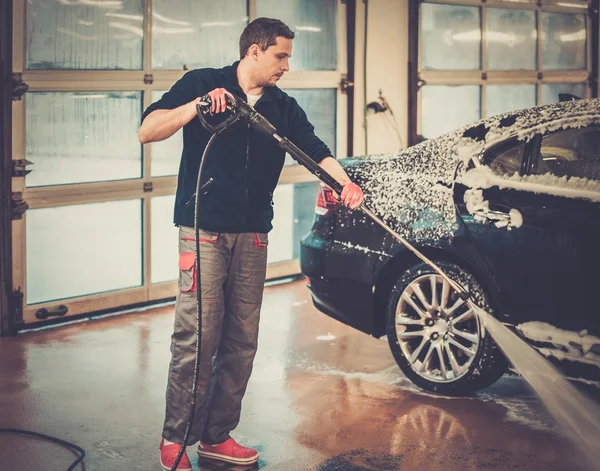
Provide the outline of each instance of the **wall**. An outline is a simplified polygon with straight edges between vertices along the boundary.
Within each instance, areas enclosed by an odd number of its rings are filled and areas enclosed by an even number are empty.
[[[393,152],[406,147],[407,137],[408,99],[408,0],[357,0],[355,97],[354,118],[354,155],[360,155]],[[368,113],[365,120],[364,105],[378,99],[380,88],[394,114],[394,118],[388,113]],[[367,17],[366,58],[366,94],[365,91],[365,77],[363,72],[365,45],[364,30],[365,13]],[[393,125],[394,119],[400,133],[399,137]]]

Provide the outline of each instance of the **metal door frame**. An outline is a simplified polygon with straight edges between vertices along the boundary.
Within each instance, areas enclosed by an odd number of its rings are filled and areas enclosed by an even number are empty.
[[[12,294],[12,255],[11,210],[12,159],[11,152],[11,138],[12,68],[12,2],[1,2],[0,9],[0,69],[0,155],[1,162],[0,181],[0,278],[0,336],[14,334],[15,328],[10,314],[13,306],[11,302]]]

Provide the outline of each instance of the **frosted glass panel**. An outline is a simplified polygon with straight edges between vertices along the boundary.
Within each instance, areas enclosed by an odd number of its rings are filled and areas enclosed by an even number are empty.
[[[26,4],[27,18],[26,65],[28,69],[110,69],[141,70],[143,61],[143,0],[91,1],[43,0],[27,0]]]
[[[248,21],[247,0],[153,0],[152,33],[152,67],[158,69],[192,69],[202,67],[222,67],[230,64],[239,58],[239,37]]]
[[[274,192],[274,212],[273,229],[269,236],[269,242],[268,263],[287,261],[298,258],[300,250],[300,242],[305,235],[309,233],[313,223],[315,215],[314,211],[319,182],[312,182],[308,183],[279,185]]]
[[[337,70],[337,0],[256,0],[257,17],[266,17],[277,18],[284,22],[295,34],[290,65],[291,70]]]
[[[151,143],[151,174],[153,177],[174,175],[178,174],[179,166],[181,158],[183,146],[183,129],[181,129],[166,140]],[[166,91],[152,91],[152,101],[153,103],[159,100]]]
[[[478,120],[481,116],[481,92],[479,86],[426,86],[421,89],[421,103],[422,107],[421,130],[423,137],[427,139],[436,137]]]
[[[488,8],[486,12],[487,69],[495,70],[535,70],[537,51],[536,40],[537,36],[536,29],[536,19],[534,11]]]
[[[274,211],[273,228],[269,235],[269,242],[267,263],[272,263],[292,260],[294,253],[293,245],[294,229],[293,215],[294,207],[294,184],[286,184],[284,185],[278,185],[274,192],[273,200],[274,202]]]
[[[178,277],[178,239],[179,229],[173,225],[173,218],[175,195],[159,197],[152,198],[151,203],[151,283],[158,283],[172,281],[176,281]]]
[[[142,286],[142,200],[132,200],[28,210],[26,215],[27,265],[27,304],[31,304]]]
[[[536,85],[530,84],[525,85],[491,85],[487,86],[486,95],[486,113],[488,117],[507,112],[536,106]]]
[[[137,136],[141,115],[141,92],[97,92],[32,92],[26,94],[26,158],[33,162],[32,173],[26,177],[27,187],[139,178],[142,171],[141,146]]]
[[[542,84],[542,104],[550,104],[559,102],[559,93],[567,93],[580,98],[587,98],[587,84],[583,83],[569,83],[565,84]]]
[[[480,68],[480,57],[481,33],[479,8],[475,7],[457,6],[422,3],[421,7],[422,49],[422,68],[433,70],[472,70]]]
[[[570,69],[586,69],[586,40],[587,36],[586,27],[586,16],[579,14],[572,14],[541,12],[541,34],[542,56],[542,65],[543,69],[555,70]]]
[[[330,149],[335,155],[336,147],[336,123],[337,111],[336,107],[337,99],[337,89],[286,89],[286,93],[295,98],[306,113],[309,120],[313,125],[315,129],[315,133]],[[288,154],[286,157],[286,165],[290,165],[297,164]]]
[[[293,257],[297,259],[300,255],[300,241],[311,231],[315,216],[315,205],[319,186],[319,182],[312,182],[294,185],[294,226],[293,249]]]

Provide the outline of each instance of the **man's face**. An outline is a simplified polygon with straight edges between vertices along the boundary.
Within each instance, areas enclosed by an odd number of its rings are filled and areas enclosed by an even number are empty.
[[[259,49],[255,66],[255,78],[258,86],[269,87],[275,86],[278,80],[282,77],[285,72],[289,71],[289,60],[292,50],[292,40],[281,37],[276,37],[276,44],[269,47],[264,51]]]

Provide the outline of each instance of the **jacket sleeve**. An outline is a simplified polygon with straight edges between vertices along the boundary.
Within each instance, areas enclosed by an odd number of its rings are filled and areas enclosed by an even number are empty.
[[[182,77],[157,101],[151,104],[145,111],[142,116],[142,121],[152,112],[159,109],[169,110],[177,108],[191,101],[200,96],[198,89],[203,87],[199,87],[198,79],[200,78],[197,71],[189,71]]]
[[[333,155],[331,151],[323,141],[314,134],[314,127],[309,121],[305,112],[293,97],[287,97],[290,101],[289,112],[289,139],[317,163],[319,163],[325,158]]]

